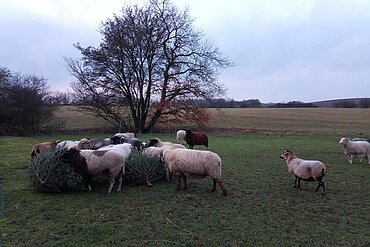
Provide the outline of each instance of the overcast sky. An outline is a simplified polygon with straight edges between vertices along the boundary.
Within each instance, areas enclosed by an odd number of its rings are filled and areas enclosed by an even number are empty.
[[[203,30],[207,39],[219,47],[225,57],[229,58],[236,65],[220,73],[219,80],[227,86],[227,97],[238,100],[247,99],[258,99],[262,102],[285,102],[296,100],[307,102],[332,99],[359,97],[370,97],[370,0],[230,0],[226,1],[204,0],[172,0],[180,9],[187,5],[190,9],[190,14],[195,20],[195,27]],[[79,43],[85,47],[90,45],[95,46],[99,44],[101,36],[97,30],[101,22],[119,13],[123,4],[143,4],[144,0],[0,0],[0,66],[5,67],[14,72],[41,76],[47,79],[52,90],[70,90],[70,84],[74,79],[67,70],[64,57],[80,58],[80,54],[72,44]]]

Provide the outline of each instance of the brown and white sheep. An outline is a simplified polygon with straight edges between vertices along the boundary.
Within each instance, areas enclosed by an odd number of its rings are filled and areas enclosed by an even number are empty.
[[[322,194],[325,195],[325,188],[324,183],[322,179],[326,173],[326,167],[321,161],[315,160],[307,160],[301,159],[295,156],[293,152],[289,150],[285,150],[280,156],[281,159],[284,159],[287,165],[289,173],[290,173],[295,177],[294,184],[293,188],[300,188],[300,180],[309,181],[318,181],[318,188],[314,191],[318,191],[321,186],[322,188]]]
[[[108,193],[112,193],[111,192],[115,183],[115,179],[117,178],[119,182],[117,192],[121,191],[123,175],[125,170],[125,162],[127,157],[115,149],[109,150],[79,150],[72,148],[69,151],[69,159],[71,164],[75,167],[80,167],[87,166],[88,176],[87,182],[90,192],[91,190],[90,177],[104,175],[108,177],[110,184],[108,189]]]
[[[42,152],[49,151],[54,151],[56,149],[58,142],[54,141],[50,141],[52,142],[48,142],[38,143],[34,145],[33,145],[31,153],[31,158],[32,158],[38,154]]]
[[[177,183],[177,190],[180,190],[181,178],[184,182],[184,189],[186,190],[188,187],[187,178],[188,176],[200,179],[209,176],[212,178],[213,183],[212,188],[212,192],[216,190],[216,184],[219,184],[223,192],[223,196],[227,196],[227,191],[224,183],[221,179],[221,159],[218,154],[209,151],[205,151],[185,149],[168,149],[163,151],[161,157],[161,161],[168,167],[169,171],[175,174],[178,178]]]

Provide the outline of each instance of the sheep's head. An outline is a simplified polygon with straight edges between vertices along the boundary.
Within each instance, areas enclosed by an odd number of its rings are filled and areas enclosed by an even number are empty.
[[[113,144],[117,145],[115,144],[120,144],[125,143],[126,139],[122,137],[118,136],[114,136],[109,139],[113,142]]]
[[[85,149],[90,149],[92,148],[92,144],[90,140],[86,138],[82,138],[84,139],[81,139],[78,145],[78,146],[80,150]]]
[[[148,145],[146,142],[142,141],[140,144],[140,149],[143,149],[149,146]]]
[[[280,156],[281,159],[287,160],[294,156],[294,153],[292,151],[288,150],[284,150],[282,154]]]
[[[339,142],[338,143],[344,146],[345,146],[349,143],[350,139],[348,138],[341,138]]]
[[[148,145],[147,143],[147,147],[153,146],[157,146],[159,142],[160,143],[161,142],[159,138],[152,138],[154,139],[150,139]]]

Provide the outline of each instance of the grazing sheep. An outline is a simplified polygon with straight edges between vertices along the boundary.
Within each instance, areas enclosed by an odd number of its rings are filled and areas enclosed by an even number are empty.
[[[180,190],[181,177],[184,181],[184,187],[185,191],[188,187],[187,178],[189,176],[200,179],[209,176],[212,178],[213,184],[212,188],[212,192],[216,190],[216,184],[219,184],[223,192],[223,196],[227,196],[227,192],[224,183],[221,179],[221,159],[218,154],[209,151],[205,151],[184,149],[168,149],[163,151],[161,156],[161,160],[169,170],[171,172],[178,176],[177,185],[177,190]]]
[[[182,143],[180,142],[185,141],[186,141],[186,131],[184,130],[178,130],[176,136],[177,143],[178,142]]]
[[[352,141],[348,138],[341,138],[339,142],[339,143],[342,147],[345,154],[347,155],[348,163],[351,164],[353,163],[353,158],[356,157],[360,157],[362,162],[362,160],[363,156],[368,158],[368,164],[370,164],[370,143],[367,141]]]
[[[300,188],[300,180],[309,181],[318,181],[318,188],[314,191],[318,191],[321,186],[322,188],[322,194],[325,195],[325,190],[324,183],[322,179],[326,173],[326,167],[321,161],[313,160],[304,160],[296,157],[292,151],[286,150],[280,155],[280,158],[285,160],[288,167],[288,171],[295,177],[294,188]]]
[[[151,138],[147,146],[148,147],[152,147],[150,146],[159,147],[165,149],[183,148],[184,150],[185,146],[182,146],[184,145],[174,143],[161,141],[159,138],[153,138],[152,140]]]
[[[79,142],[76,149],[79,150],[92,149],[92,144],[90,139],[86,138],[82,138]]]
[[[117,133],[112,137],[110,139],[114,140],[118,140],[122,141],[120,143],[126,142],[129,141],[134,138],[137,137],[135,133]],[[116,144],[120,144],[118,143],[113,143]]]
[[[140,150],[146,146],[146,143],[143,141],[135,137],[133,138],[126,143],[130,143],[133,147],[138,149],[139,150]]]
[[[208,150],[208,137],[205,133],[201,132],[193,132],[189,129],[187,129],[186,132],[186,141],[189,146],[190,149],[194,149],[192,148],[196,145],[204,145]]]
[[[80,141],[61,141],[57,144],[56,148],[57,150],[62,149],[64,148],[68,150],[72,148],[79,149],[79,147],[78,146]]]
[[[110,185],[108,189],[108,193],[111,193],[115,182],[115,179],[118,178],[119,184],[117,190],[117,192],[121,191],[122,185],[122,179],[125,169],[125,162],[127,157],[122,154],[116,150],[82,150],[80,151],[76,149],[72,148],[69,151],[69,160],[73,167],[87,167],[87,182],[90,192],[91,190],[90,177],[97,176],[105,175],[109,178]]]
[[[117,152],[121,154],[126,158],[124,159],[128,159],[132,151],[133,147],[130,143],[122,143],[124,144],[111,145],[105,146],[98,149],[98,150],[105,151],[110,151],[112,150]]]
[[[44,143],[39,143],[34,145],[32,148],[31,154],[31,158],[32,158],[38,154],[45,151],[53,151],[55,150],[57,146],[57,142],[42,142]]]
[[[164,149],[162,148],[152,146],[144,149],[143,150],[142,155],[146,157],[157,157],[159,158]]]
[[[87,149],[97,150],[98,149],[102,147],[107,146],[113,144],[113,142],[110,138],[100,139],[92,139],[84,138],[80,140],[79,145],[78,145],[80,150]]]
[[[352,138],[351,142],[352,141],[366,141],[370,143],[370,139],[364,138]]]

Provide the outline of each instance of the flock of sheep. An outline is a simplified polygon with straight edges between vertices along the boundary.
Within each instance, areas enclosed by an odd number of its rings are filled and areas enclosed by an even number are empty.
[[[213,181],[212,191],[216,191],[216,184],[220,186],[225,196],[227,195],[227,191],[221,177],[221,159],[218,154],[208,151],[193,150],[194,145],[203,145],[208,149],[208,136],[202,132],[192,132],[190,129],[178,131],[176,140],[181,141],[186,141],[190,149],[186,149],[184,145],[177,143],[165,142],[157,138],[151,139],[148,144],[137,138],[134,133],[116,133],[113,137],[102,139],[90,139],[84,138],[79,141],[64,141],[46,142],[35,144],[32,149],[31,154],[32,158],[42,152],[64,149],[68,150],[62,158],[66,159],[83,178],[90,191],[91,191],[90,177],[105,175],[109,180],[110,184],[107,192],[110,194],[117,178],[119,185],[116,191],[121,191],[122,187],[122,178],[125,171],[125,163],[134,148],[142,150],[142,155],[148,157],[159,157],[164,166],[166,171],[166,179],[170,181],[170,174],[177,176],[177,189],[180,189],[181,180],[184,180],[184,189],[188,189],[188,176],[199,178],[210,176]]]
[[[117,178],[119,185],[116,191],[121,191],[122,187],[122,178],[125,171],[125,163],[134,148],[142,150],[142,155],[146,157],[158,157],[163,164],[166,172],[166,178],[169,182],[171,173],[177,177],[177,189],[180,189],[182,179],[184,184],[184,189],[188,189],[188,177],[201,178],[209,176],[213,180],[212,191],[215,191],[217,184],[221,187],[224,196],[227,196],[227,191],[224,183],[221,179],[221,158],[217,153],[205,150],[193,150],[194,145],[203,145],[208,150],[208,136],[202,132],[192,132],[190,129],[178,131],[176,137],[177,142],[185,141],[189,146],[189,150],[183,144],[162,141],[158,138],[150,139],[149,144],[137,138],[134,133],[116,133],[113,137],[102,139],[90,139],[84,138],[79,141],[62,141],[38,143],[33,146],[31,154],[32,158],[42,152],[63,149],[69,150],[63,158],[68,159],[69,163],[73,166],[76,172],[80,173],[91,192],[90,177],[105,175],[109,180],[110,184],[108,190],[110,194]],[[285,160],[289,171],[295,179],[294,184],[294,188],[300,188],[300,180],[318,182],[317,192],[322,187],[322,194],[325,194],[325,187],[322,179],[326,173],[326,167],[321,161],[313,160],[304,160],[295,156],[293,152],[289,150],[285,150],[279,157]],[[367,157],[370,165],[370,142],[366,139],[356,139],[342,138],[339,142],[348,158],[348,163],[352,164],[354,157]]]

